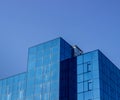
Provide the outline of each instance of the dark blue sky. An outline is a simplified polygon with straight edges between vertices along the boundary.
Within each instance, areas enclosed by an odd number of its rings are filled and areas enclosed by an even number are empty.
[[[96,49],[100,49],[110,60],[120,68],[120,12],[120,0],[0,0],[0,76],[1,78],[21,72],[26,71],[27,65],[27,57],[28,47],[53,39],[60,36],[62,37],[72,45],[76,44],[82,49],[86,52],[91,51]]]

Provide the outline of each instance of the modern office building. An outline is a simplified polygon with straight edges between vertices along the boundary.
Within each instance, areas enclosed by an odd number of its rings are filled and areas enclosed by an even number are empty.
[[[52,40],[29,48],[28,57],[28,63],[27,72],[26,72],[19,74],[3,79],[0,80],[0,100],[120,100],[120,70],[106,57],[98,50],[92,51],[93,52],[83,53],[83,52],[80,48],[76,46],[72,46],[65,41],[65,40],[61,38],[57,38],[57,39]]]

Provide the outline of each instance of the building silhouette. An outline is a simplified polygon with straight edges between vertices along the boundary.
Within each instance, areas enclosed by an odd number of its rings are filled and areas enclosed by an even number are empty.
[[[28,63],[27,72],[26,72],[19,74],[6,78],[0,80],[0,100],[120,100],[120,71],[104,54],[100,52],[102,51],[96,50],[91,52],[85,53],[78,47],[76,45],[72,46],[65,41],[65,40],[60,37],[50,41],[29,48],[28,55]]]

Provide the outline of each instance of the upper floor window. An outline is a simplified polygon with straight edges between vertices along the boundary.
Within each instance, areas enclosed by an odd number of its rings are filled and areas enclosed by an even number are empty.
[[[85,92],[90,91],[92,90],[92,80],[87,80],[89,81],[84,82],[84,91],[87,91]]]
[[[85,63],[84,68],[84,72],[90,72],[92,69],[91,63],[90,62],[86,62],[88,63]]]
[[[92,80],[89,80],[88,83],[88,91],[91,91],[92,89]]]

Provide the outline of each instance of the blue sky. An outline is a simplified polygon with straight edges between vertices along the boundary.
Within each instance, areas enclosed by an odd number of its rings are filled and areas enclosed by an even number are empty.
[[[0,76],[1,78],[21,72],[26,71],[27,65],[27,56],[28,48],[34,45],[53,39],[60,36],[62,37],[72,45],[76,44],[85,52],[91,51],[96,49],[100,49],[110,60],[120,68],[120,27],[120,0],[0,0]]]

